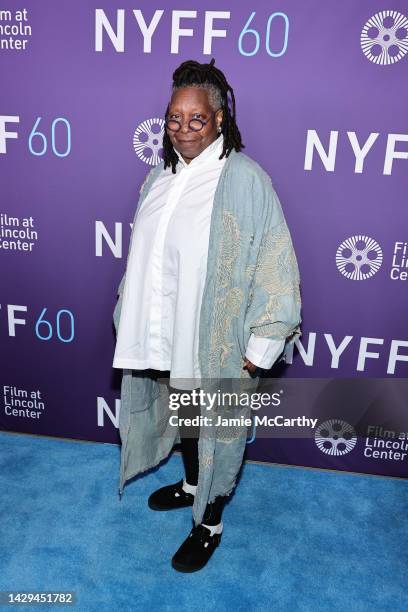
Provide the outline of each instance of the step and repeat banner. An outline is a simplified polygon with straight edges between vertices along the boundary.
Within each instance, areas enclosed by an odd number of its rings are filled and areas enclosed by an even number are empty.
[[[310,418],[309,435],[297,436],[283,425],[284,410],[276,412],[268,436],[254,425],[248,437],[247,458],[255,460],[408,477],[408,426],[405,422],[408,372],[408,124],[407,120],[408,68],[408,5],[403,2],[335,2],[288,0],[239,2],[147,1],[32,0],[24,2],[7,1],[0,10],[0,233],[1,293],[0,299],[1,383],[0,429],[119,444],[118,424],[121,372],[112,368],[115,339],[112,317],[118,284],[124,272],[134,212],[143,178],[160,161],[165,109],[169,100],[172,73],[183,60],[215,61],[235,90],[238,123],[247,154],[268,172],[282,204],[298,258],[302,287],[302,335],[286,358],[266,374],[277,383],[298,379],[299,411],[292,418]],[[307,380],[320,381],[318,392],[309,395]],[[353,391],[356,378],[365,383],[362,395]]]

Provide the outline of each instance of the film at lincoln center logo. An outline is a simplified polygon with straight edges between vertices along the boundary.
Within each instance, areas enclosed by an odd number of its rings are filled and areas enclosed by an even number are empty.
[[[164,120],[159,118],[152,118],[144,121],[138,125],[133,134],[133,146],[136,153],[141,160],[147,164],[155,166],[161,161],[162,146],[164,130]]]
[[[344,455],[352,451],[356,444],[357,438],[354,428],[347,422],[337,419],[330,419],[320,424],[315,431],[315,442],[320,451],[326,454],[336,456]]]
[[[365,23],[361,32],[360,41],[361,47],[364,54],[367,59],[376,64],[384,66],[396,63],[404,57],[408,51],[408,19],[402,14],[394,10],[384,10],[374,15]]]
[[[382,250],[378,243],[373,239],[364,235],[357,235],[348,238],[341,243],[336,252],[336,264],[339,271],[347,278],[353,280],[364,280],[370,278],[378,271],[381,266],[383,258]]]

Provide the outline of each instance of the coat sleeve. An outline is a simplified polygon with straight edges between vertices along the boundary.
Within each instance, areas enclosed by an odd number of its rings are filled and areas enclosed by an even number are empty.
[[[281,341],[282,349],[301,335],[300,327],[301,317],[300,279],[298,265],[293,245],[279,199],[268,175],[255,183],[253,195],[262,202],[261,208],[259,248],[253,275],[245,321],[251,333],[252,345],[254,341],[253,337]],[[248,343],[248,352],[252,348]]]

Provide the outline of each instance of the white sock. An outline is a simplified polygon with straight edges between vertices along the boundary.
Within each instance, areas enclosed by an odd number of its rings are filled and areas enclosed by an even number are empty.
[[[207,528],[211,531],[211,536],[213,536],[215,534],[221,534],[223,530],[223,524],[221,521],[218,525],[212,526],[202,523],[203,526]]]
[[[185,479],[183,479],[183,483],[182,488],[184,492],[194,495],[196,494],[197,485],[191,485],[187,483]]]

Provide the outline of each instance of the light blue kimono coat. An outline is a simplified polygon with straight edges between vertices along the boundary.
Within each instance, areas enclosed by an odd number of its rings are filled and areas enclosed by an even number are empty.
[[[242,366],[250,334],[272,339],[285,339],[287,345],[300,336],[301,306],[298,266],[290,235],[279,200],[268,175],[259,164],[243,153],[232,150],[223,167],[215,193],[210,228],[207,268],[199,325],[199,359],[202,378],[201,389],[214,393],[227,380],[234,391],[248,393],[255,390],[259,381],[259,374],[251,374]],[[119,430],[122,443],[119,488],[120,497],[127,480],[157,465],[168,456],[174,444],[180,440],[177,426],[169,424],[168,388],[165,382],[147,375],[145,371],[124,369],[122,378]],[[200,427],[199,452],[199,478],[193,509],[193,517],[196,525],[201,522],[207,502],[211,502],[219,495],[231,495],[241,466],[247,438],[247,429],[242,427],[214,427]],[[164,168],[163,160],[149,172],[141,188],[133,226],[141,203]],[[118,288],[118,298],[113,315],[116,332],[119,324],[125,273]],[[250,416],[250,408],[236,407],[233,417]],[[202,416],[209,416],[208,405],[200,407]]]

